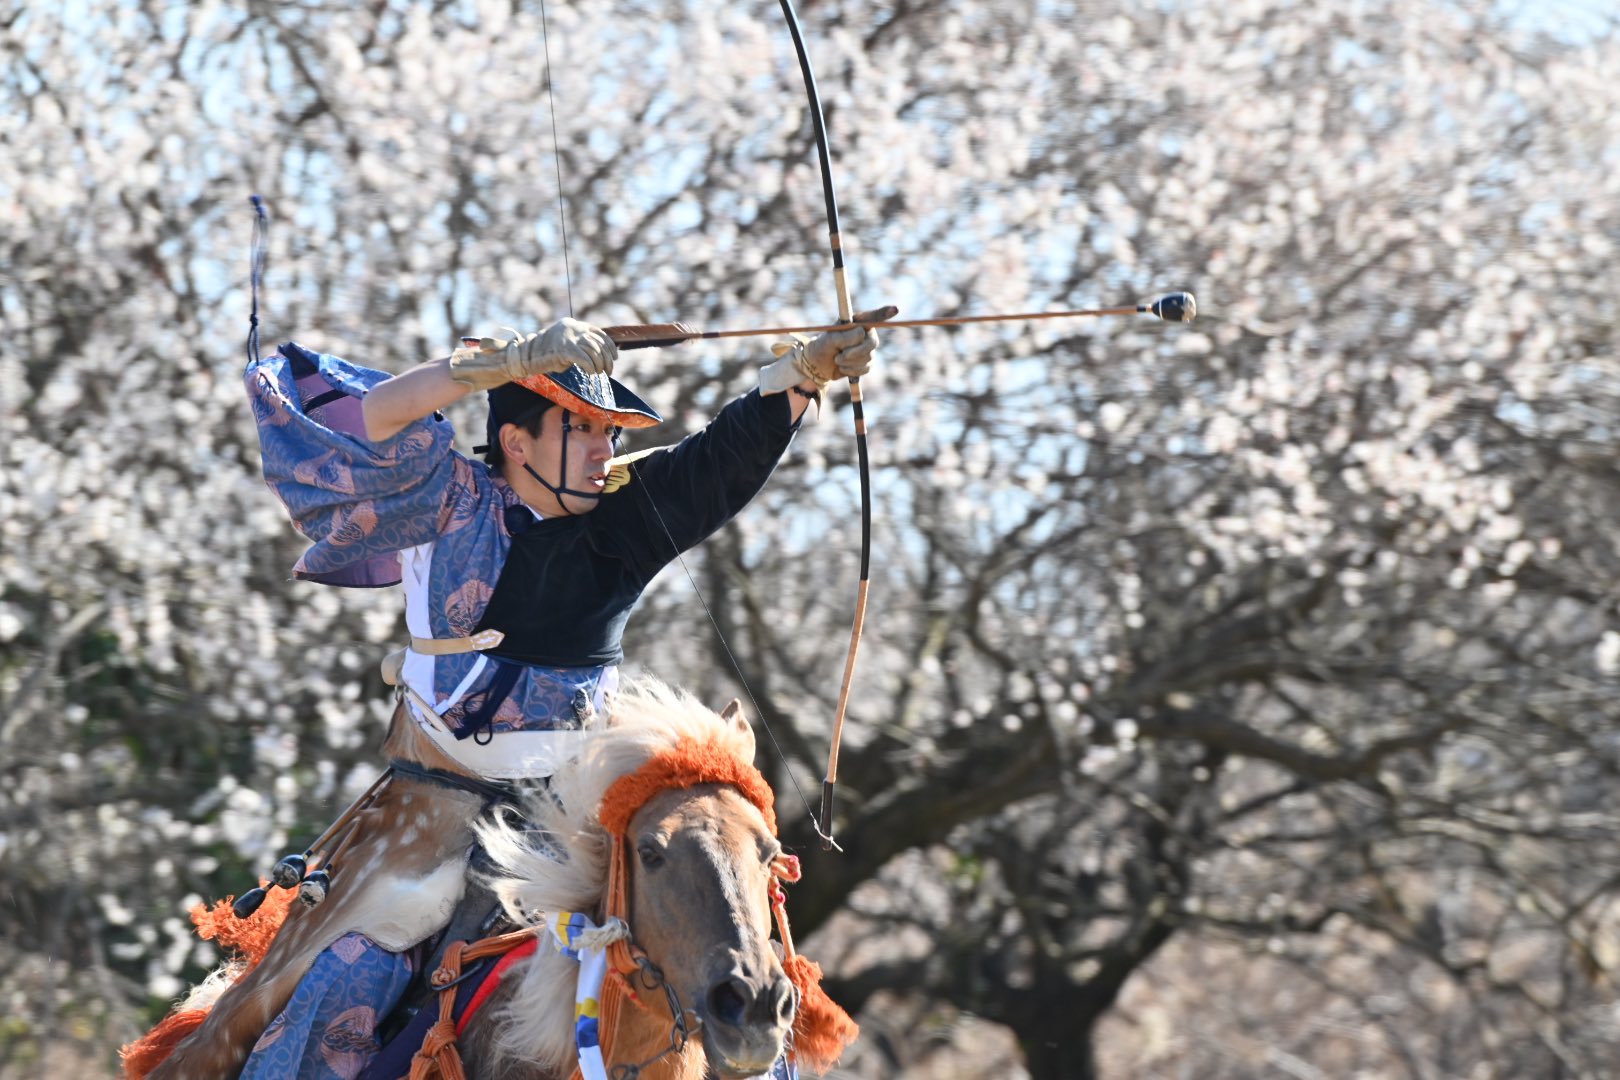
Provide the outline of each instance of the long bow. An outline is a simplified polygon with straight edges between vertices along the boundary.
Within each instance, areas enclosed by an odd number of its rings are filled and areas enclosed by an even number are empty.
[[[868,446],[862,394],[858,378],[848,379],[855,431],[861,499],[861,531],[860,570],[855,613],[831,735],[827,769],[822,785],[820,818],[815,824],[825,850],[837,847],[833,834],[833,805],[841,738],[867,607],[869,591],[871,534],[871,494]],[[792,0],[780,0],[780,6],[789,28],[805,86],[816,145],[829,231],[829,243],[840,323],[851,323],[854,311],[846,277],[837,204],[832,175],[825,120],[813,70]]]

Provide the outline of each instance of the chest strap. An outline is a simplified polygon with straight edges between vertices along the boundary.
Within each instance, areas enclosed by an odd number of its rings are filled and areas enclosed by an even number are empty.
[[[411,636],[410,650],[426,655],[451,655],[477,651],[484,651],[498,646],[505,638],[504,632],[494,629],[486,629],[468,636],[448,638],[426,638]]]
[[[442,639],[411,636],[409,647],[393,650],[385,656],[380,665],[383,682],[390,686],[402,686],[402,672],[407,652],[415,652],[422,655],[454,655],[491,649],[499,645],[505,638],[504,632],[493,629],[487,629],[468,636]]]

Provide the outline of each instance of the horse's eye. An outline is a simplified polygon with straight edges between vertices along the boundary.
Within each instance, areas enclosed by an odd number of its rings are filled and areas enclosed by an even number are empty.
[[[651,842],[642,842],[637,849],[639,861],[644,868],[653,869],[663,864],[664,860],[664,855],[661,849]]]

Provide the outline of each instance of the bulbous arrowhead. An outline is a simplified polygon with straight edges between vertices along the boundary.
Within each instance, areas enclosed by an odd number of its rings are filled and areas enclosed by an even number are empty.
[[[1168,321],[1190,322],[1196,317],[1196,300],[1192,293],[1185,292],[1176,292],[1160,297],[1147,307],[1150,312],[1161,319]]]
[[[330,887],[330,875],[328,871],[322,869],[314,871],[304,878],[298,889],[298,899],[307,906],[312,907],[316,906],[325,900]]]
[[[268,891],[262,887],[256,887],[239,896],[232,905],[233,914],[239,919],[245,919],[251,916],[263,903]]]
[[[281,859],[271,870],[270,877],[274,884],[282,888],[294,888],[304,879],[307,868],[307,860],[300,854],[289,854]]]

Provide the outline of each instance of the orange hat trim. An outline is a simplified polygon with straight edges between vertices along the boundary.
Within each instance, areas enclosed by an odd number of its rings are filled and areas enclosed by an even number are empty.
[[[551,401],[569,411],[594,421],[631,429],[652,427],[659,423],[657,419],[635,412],[624,412],[606,409],[574,394],[545,375],[532,375],[513,380],[519,385]]]

